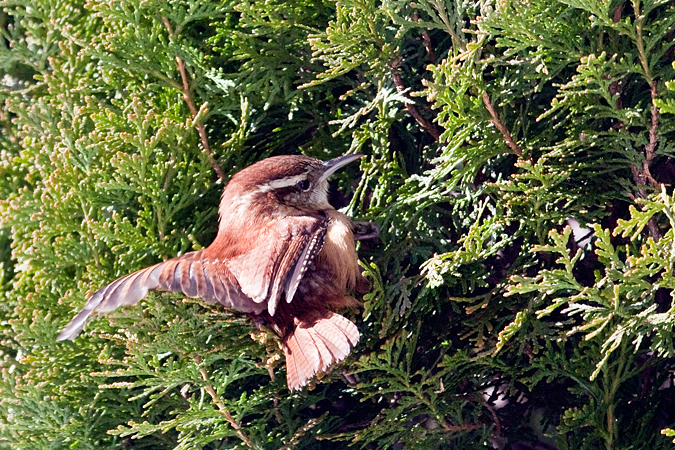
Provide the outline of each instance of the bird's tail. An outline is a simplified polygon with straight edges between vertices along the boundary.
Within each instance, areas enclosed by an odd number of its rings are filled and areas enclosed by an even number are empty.
[[[341,315],[329,311],[318,318],[295,318],[295,328],[292,333],[284,338],[283,345],[287,368],[287,383],[290,390],[299,390],[308,383],[311,378],[320,371],[324,371],[333,364],[343,360],[357,343],[360,336],[356,325]]]

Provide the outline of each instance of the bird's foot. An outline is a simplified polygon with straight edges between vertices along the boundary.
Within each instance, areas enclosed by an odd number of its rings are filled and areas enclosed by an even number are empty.
[[[355,241],[368,240],[373,239],[377,239],[380,235],[380,228],[376,223],[372,222],[352,222],[354,238]]]

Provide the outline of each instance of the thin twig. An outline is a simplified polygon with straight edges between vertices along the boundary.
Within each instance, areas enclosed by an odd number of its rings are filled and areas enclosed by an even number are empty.
[[[417,122],[424,129],[433,137],[435,141],[439,141],[441,133],[435,125],[421,114],[417,109],[414,103],[407,103],[406,101],[405,105],[408,112]],[[411,98],[405,93],[406,89],[399,71],[401,62],[401,58],[400,55],[392,65],[391,72],[397,91],[408,98]],[[423,40],[423,44],[426,50],[428,58],[432,64],[436,62],[436,57],[431,44],[431,40],[428,33],[425,29],[422,33]],[[413,15],[413,20],[417,22],[419,19],[416,12]]]
[[[472,431],[481,427],[476,424],[456,425],[452,425],[444,421],[441,425],[445,432],[450,432],[455,433],[467,431]]]
[[[254,448],[254,447],[249,439],[243,431],[241,425],[234,418],[220,398],[218,396],[212,385],[208,384],[204,388],[209,394],[214,402],[218,407],[219,412],[224,416],[227,421],[235,430],[240,439],[250,448]],[[202,359],[198,356],[194,356],[193,359],[197,365],[203,380],[208,383],[209,379],[208,375],[203,367],[199,367],[202,363]]]
[[[495,125],[503,137],[505,142],[515,155],[519,157],[523,157],[523,151],[514,140],[510,132],[506,127],[499,119],[487,93],[488,92],[484,92],[482,98],[483,102],[491,116],[491,120]]]
[[[658,136],[657,132],[659,120],[659,111],[655,102],[657,94],[657,85],[656,81],[652,81],[651,88],[652,109],[651,110],[651,126],[649,132],[649,142],[645,148],[645,159],[643,162],[643,172],[646,179],[653,187],[658,187],[658,183],[652,176],[650,172],[650,167],[654,157],[656,148],[658,141]]]
[[[428,60],[433,64],[435,64],[437,60],[436,56],[431,43],[431,39],[429,34],[426,29],[422,31],[423,45],[427,53]],[[415,22],[419,22],[419,17],[417,13],[418,12],[414,12],[412,17]]]
[[[422,32],[423,44],[427,52],[427,54],[429,61],[433,64],[435,64],[437,60],[435,53],[433,50],[430,36],[427,30],[423,30]]]
[[[187,73],[184,61],[176,54],[176,61],[177,67],[181,76],[182,84],[181,92],[194,120],[197,118],[198,112],[194,102],[189,84],[189,77]],[[205,125],[199,121],[195,120],[195,127],[198,133],[205,152],[215,172],[221,180],[225,180],[226,176],[222,169],[215,160],[214,155],[210,148],[208,141]],[[167,30],[172,37],[174,35],[172,28],[167,18],[162,16],[162,20]]]
[[[646,199],[648,195],[644,186],[658,187],[659,183],[652,177],[650,169],[651,165],[655,156],[658,139],[659,110],[655,102],[657,94],[657,83],[655,79],[651,84],[650,88],[652,101],[651,118],[651,125],[649,131],[649,141],[645,147],[645,157],[641,169],[636,166],[631,166],[631,169],[634,182],[638,185],[638,193],[641,198]],[[655,242],[660,241],[661,235],[654,216],[646,223],[650,233]]]
[[[453,46],[459,48],[462,53],[466,50],[466,42],[458,36],[450,23],[449,19],[446,13],[446,9],[445,4],[438,0],[434,0],[434,5],[439,16],[443,22],[446,28],[446,31],[450,34]]]
[[[618,23],[621,19],[623,12],[625,4],[622,4],[617,7],[613,14],[613,23]]]
[[[649,83],[652,103],[651,118],[651,124],[649,132],[649,141],[645,148],[645,158],[642,164],[642,168],[631,166],[634,181],[638,186],[638,193],[643,199],[647,197],[647,192],[643,186],[649,185],[653,187],[658,187],[659,183],[653,178],[650,171],[650,167],[654,157],[658,140],[658,136],[657,132],[659,119],[659,112],[655,102],[657,94],[657,81],[653,79],[650,70],[648,58],[645,49],[642,34],[642,26],[644,18],[638,8],[634,12],[637,19],[635,23],[636,31],[636,42],[645,79]],[[658,242],[661,236],[654,217],[646,224],[654,241]]]
[[[409,114],[415,119],[417,123],[433,137],[435,141],[439,141],[441,133],[435,125],[429,120],[424,117],[417,109],[411,99],[411,102],[406,102],[405,106]],[[398,92],[405,96],[406,98],[410,99],[409,95],[405,92],[406,89],[399,71],[401,59],[400,56],[392,65],[391,72],[394,83]]]
[[[644,75],[649,84],[653,84],[653,79],[650,73],[649,64],[646,52],[642,35],[642,29],[643,17],[641,17],[636,20],[635,27],[636,25],[636,44],[640,57],[640,62],[644,71]],[[637,16],[637,10],[636,13]]]
[[[638,185],[638,193],[641,198],[645,199],[649,196],[644,186],[658,187],[659,183],[655,180],[651,174],[650,168],[655,155],[656,148],[658,141],[658,133],[659,111],[654,101],[657,95],[657,90],[656,81],[653,81],[651,85],[652,108],[651,113],[651,124],[649,132],[649,141],[645,148],[645,157],[641,169],[635,166],[631,166],[632,173],[634,182]],[[647,224],[650,233],[656,242],[660,241],[661,234],[657,226],[654,218],[651,218]]]
[[[495,432],[497,436],[501,436],[502,428],[501,422],[497,413],[494,407],[487,402],[483,396],[479,394],[481,401],[486,409],[491,413],[495,427]]]

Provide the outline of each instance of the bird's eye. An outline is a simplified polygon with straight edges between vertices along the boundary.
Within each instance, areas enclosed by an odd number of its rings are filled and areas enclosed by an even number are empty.
[[[307,191],[309,189],[310,185],[309,181],[306,179],[304,179],[300,181],[296,184],[297,188],[303,191]]]

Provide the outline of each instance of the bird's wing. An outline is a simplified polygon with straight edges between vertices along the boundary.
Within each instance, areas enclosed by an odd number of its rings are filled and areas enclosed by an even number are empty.
[[[280,298],[284,293],[287,302],[291,302],[298,286],[307,269],[323,246],[325,236],[328,226],[328,220],[309,216],[290,216],[283,219],[268,228],[268,231],[260,236],[260,244],[250,251],[228,260],[228,267],[237,280],[243,293],[257,303],[266,304],[269,313],[273,316]]]
[[[150,288],[176,292],[183,292],[186,296],[203,299],[208,302],[219,302],[238,311],[260,313],[266,307],[253,301],[242,292],[237,281],[229,271],[224,261],[205,258],[202,250],[177,257],[122,277],[96,291],[86,303],[83,308],[60,333],[56,340],[72,340],[79,334],[92,314],[110,312],[123,305],[132,305],[144,298]]]
[[[56,340],[72,340],[79,334],[92,314],[110,312],[123,305],[132,305],[144,298],[150,288],[183,293],[189,297],[200,298],[208,302],[219,302],[240,312],[260,314],[266,308],[273,316],[279,299],[284,292],[288,303],[292,300],[298,285],[308,266],[322,248],[328,221],[306,216],[283,218],[258,237],[258,243],[252,250],[227,260],[220,260],[210,255],[206,258],[203,250],[188,253],[122,277],[96,291],[82,309],[60,333]]]

